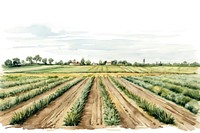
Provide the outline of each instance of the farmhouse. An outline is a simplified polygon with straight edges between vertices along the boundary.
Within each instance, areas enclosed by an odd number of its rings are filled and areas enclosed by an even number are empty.
[[[111,65],[111,62],[107,62],[106,65]]]

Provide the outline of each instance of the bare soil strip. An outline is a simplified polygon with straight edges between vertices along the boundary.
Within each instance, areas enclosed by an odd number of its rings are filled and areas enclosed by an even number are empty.
[[[42,110],[35,115],[31,117],[21,125],[24,128],[30,129],[39,128],[59,128],[63,127],[64,122],[64,118],[70,110],[73,105],[80,96],[81,96],[82,92],[87,84],[89,80],[87,79],[86,78],[83,82],[79,83],[75,86],[74,86],[66,92],[60,97],[54,101],[52,103]]]
[[[46,96],[53,93],[54,92],[59,88],[60,88],[67,85],[67,84],[71,83],[76,80],[78,79],[73,79],[73,80],[66,82],[46,92],[33,98],[28,100],[28,101],[22,103],[14,107],[4,111],[0,111],[0,123],[2,123],[4,125],[8,125],[12,117],[15,113],[16,112],[17,112],[23,109],[24,108],[25,108],[31,104],[35,101],[40,100]]]
[[[133,93],[137,95],[146,100],[150,101],[155,104],[159,107],[163,108],[165,111],[170,113],[174,116],[176,123],[178,127],[184,130],[194,130],[195,128],[196,127],[200,128],[200,122],[197,121],[197,117],[193,114],[187,110],[180,106],[176,105],[176,104],[171,102],[156,95],[151,92],[132,83],[127,81],[127,80],[119,78],[116,78],[118,82],[127,87],[128,90]]]
[[[128,97],[126,97],[117,90],[114,86],[108,79],[109,78],[104,78],[103,81],[109,94],[110,95],[112,100],[115,104],[120,115],[121,121],[121,123],[122,127],[129,128],[142,128],[146,127],[155,128],[161,127],[161,126],[160,122],[153,118],[148,115],[143,111],[139,109],[136,106],[134,102],[130,102],[128,99]]]
[[[79,128],[85,128],[90,129],[106,127],[103,124],[103,106],[100,87],[99,84],[99,79],[97,78],[95,78],[94,83],[89,94],[87,103],[86,103],[82,116],[79,126]]]

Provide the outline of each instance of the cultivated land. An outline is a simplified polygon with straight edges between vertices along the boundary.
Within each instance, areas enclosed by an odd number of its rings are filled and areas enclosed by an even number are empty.
[[[175,127],[185,130],[193,130],[200,127],[200,79],[199,74],[194,74],[199,72],[198,67],[144,67],[122,66],[66,66],[52,65],[42,66],[38,65],[18,68],[5,69],[5,73],[0,77],[0,123],[4,125],[11,125],[14,127],[22,127],[26,129],[47,128],[82,129],[90,129],[120,126],[120,127],[136,129],[145,128],[161,128],[168,124]]]

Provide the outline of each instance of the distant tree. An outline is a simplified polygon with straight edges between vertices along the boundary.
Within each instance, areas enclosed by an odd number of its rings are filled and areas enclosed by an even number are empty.
[[[42,61],[44,64],[47,64],[47,58],[43,58]]]
[[[26,61],[27,61],[31,64],[33,64],[33,57],[32,56],[28,56],[26,59]]]
[[[62,60],[61,60],[55,64],[59,65],[63,65],[64,64]]]
[[[196,62],[194,62],[189,65],[191,66],[200,66],[200,64]]]
[[[19,58],[13,58],[13,65],[16,66],[20,65],[21,63]]]
[[[99,65],[102,65],[103,64],[101,59],[100,61],[99,59]]]
[[[135,66],[139,66],[139,63],[138,62],[134,62],[133,66],[134,65]]]
[[[105,61],[101,64],[103,65],[106,65],[107,61]]]
[[[145,64],[145,57],[143,60],[143,64]]]
[[[86,63],[86,65],[91,65],[91,61],[89,60],[87,60]]]
[[[5,66],[11,67],[13,65],[12,60],[8,59],[4,62]]]
[[[161,66],[164,64],[160,61],[161,62],[157,65]]]
[[[55,60],[51,58],[48,59],[50,65],[51,64],[53,64],[51,63]]]
[[[68,66],[71,62],[72,64],[72,60],[69,60],[67,63]]]
[[[111,62],[112,65],[117,65],[117,60],[114,60],[112,61]]]
[[[122,63],[123,65],[127,65],[129,63],[125,60],[123,60]]]
[[[85,60],[86,59],[82,58],[80,64],[81,65],[85,65]]]
[[[26,64],[24,60],[22,60],[21,63],[23,65],[25,65]]]
[[[40,55],[37,55],[32,59],[36,61],[36,64],[37,62],[42,60],[42,56],[41,58]]]

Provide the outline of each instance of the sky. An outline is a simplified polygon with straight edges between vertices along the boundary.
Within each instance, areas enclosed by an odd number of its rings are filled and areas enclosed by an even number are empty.
[[[199,4],[199,0],[136,0],[62,0],[21,0],[15,1],[7,0],[0,3],[0,63],[2,63],[7,59],[18,57],[25,60],[27,56],[34,56],[38,54],[45,58],[53,58],[57,61],[61,60],[66,61],[75,59],[79,60],[83,58],[98,62],[100,59],[110,61],[115,59],[120,60],[126,60],[130,62],[141,62],[145,58],[146,62],[153,63],[158,61],[165,62],[181,62],[185,61],[192,62],[196,61],[200,62],[200,36],[200,22],[199,15],[200,11]]]

